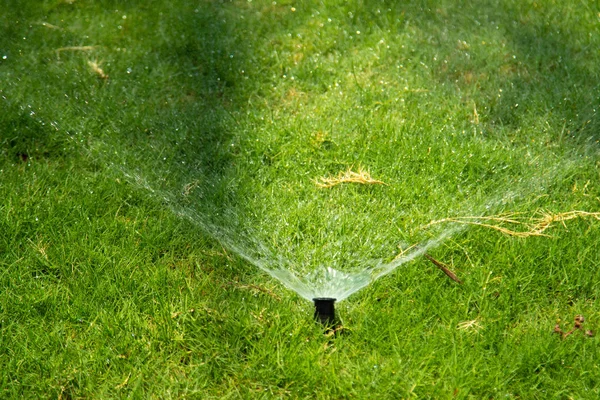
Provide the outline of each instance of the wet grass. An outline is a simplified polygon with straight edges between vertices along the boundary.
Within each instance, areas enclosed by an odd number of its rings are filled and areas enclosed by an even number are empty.
[[[188,219],[175,215],[174,209],[227,227],[229,233],[248,232],[297,264],[298,272],[327,261],[350,269],[371,257],[392,258],[400,249],[437,233],[418,228],[436,219],[516,212],[598,211],[599,70],[600,10],[591,2],[491,2],[365,1],[343,2],[201,1],[93,2],[52,0],[29,3],[6,1],[0,16],[0,373],[2,397],[389,398],[595,398],[599,397],[598,338],[584,333],[598,330],[598,221],[575,218],[546,231],[551,237],[515,238],[484,227],[474,227],[450,238],[430,253],[457,274],[463,284],[452,281],[425,258],[410,263],[338,305],[345,329],[340,336],[326,336],[311,319],[313,307],[237,256]],[[341,183],[324,189],[317,183],[359,170],[380,184]],[[584,328],[563,339],[552,331],[557,323],[567,333],[578,314],[585,317]]]

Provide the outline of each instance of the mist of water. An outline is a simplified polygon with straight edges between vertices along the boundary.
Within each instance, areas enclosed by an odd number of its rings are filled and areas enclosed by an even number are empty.
[[[142,177],[123,170],[123,174],[133,183],[161,201],[175,214],[193,224],[216,239],[227,248],[249,263],[257,267],[303,298],[310,301],[315,298],[322,297],[334,298],[341,301],[369,285],[373,282],[393,272],[400,267],[420,257],[442,244],[450,238],[468,229],[468,225],[453,225],[442,230],[435,236],[420,243],[392,260],[387,262],[382,259],[368,260],[356,260],[363,267],[349,271],[340,270],[331,265],[323,265],[313,266],[310,272],[303,274],[295,273],[294,262],[277,253],[258,237],[242,233],[225,225],[219,225],[209,222],[208,218],[193,207],[181,205],[172,194],[156,190]],[[557,165],[541,175],[534,176],[513,186],[513,189],[490,196],[484,204],[474,205],[470,212],[470,216],[474,212],[490,211],[507,202],[513,202],[515,198],[524,196],[542,185],[555,178],[559,171],[564,171],[565,165]]]
[[[391,273],[404,264],[424,255],[427,251],[441,244],[455,233],[462,231],[465,227],[454,227],[445,231],[437,237],[425,243],[387,263],[380,261],[376,264],[365,268],[364,270],[352,273],[340,271],[330,267],[321,266],[308,275],[300,277],[285,269],[275,269],[261,268],[284,284],[288,288],[294,291],[307,300],[311,300],[315,298],[335,298],[338,302],[343,300],[380,278]]]
[[[158,189],[156,182],[150,182],[148,176],[125,166],[112,163],[108,166],[115,169],[131,183],[166,206],[175,214],[193,224],[214,238],[241,258],[263,271],[303,298],[309,301],[317,297],[330,297],[341,301],[376,281],[446,242],[450,238],[467,230],[467,225],[450,225],[428,233],[425,238],[416,234],[410,237],[412,248],[391,260],[389,243],[401,241],[393,237],[382,239],[388,246],[374,259],[368,254],[361,254],[357,251],[350,256],[343,257],[338,254],[349,246],[332,247],[327,250],[332,254],[330,261],[320,253],[317,257],[300,259],[306,248],[297,248],[288,243],[283,245],[274,244],[268,234],[279,228],[270,226],[260,231],[251,227],[253,221],[244,221],[237,225],[231,221],[243,219],[241,215],[234,214],[228,215],[225,209],[219,218],[215,218],[210,209],[200,203],[205,199],[202,195],[184,200],[172,189]],[[505,181],[497,190],[478,200],[464,203],[454,210],[454,215],[444,215],[459,217],[463,215],[476,216],[485,216],[525,199],[529,196],[543,194],[544,189],[559,177],[568,175],[576,163],[567,159],[542,168],[537,165],[529,169],[530,176],[520,175],[509,182]],[[367,225],[367,229],[360,231],[361,235],[378,239],[385,234]],[[194,179],[193,174],[186,171],[176,171],[176,175],[189,181]],[[359,233],[349,232],[354,237],[331,239],[352,244]],[[369,248],[367,243],[366,248],[375,254],[379,248],[374,244]],[[348,264],[347,259],[352,257],[352,262]],[[318,241],[313,246],[321,245]],[[213,188],[205,188],[208,192]]]

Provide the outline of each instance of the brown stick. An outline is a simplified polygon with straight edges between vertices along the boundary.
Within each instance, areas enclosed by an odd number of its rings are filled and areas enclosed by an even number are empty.
[[[458,283],[461,284],[463,283],[446,265],[433,258],[432,256],[426,253],[425,252],[424,256],[449,277],[449,278]]]
[[[554,329],[554,333],[560,334],[562,339],[564,339],[571,335],[578,330],[583,330],[583,324],[585,321],[585,319],[583,315],[577,315],[574,322],[574,326],[570,331],[566,332],[562,331],[562,330],[559,325],[560,324],[556,324]],[[585,335],[589,337],[593,336],[593,332],[590,330],[586,330]]]

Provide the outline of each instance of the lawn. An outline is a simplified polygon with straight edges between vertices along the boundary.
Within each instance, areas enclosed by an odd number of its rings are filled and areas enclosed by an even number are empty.
[[[599,340],[600,192],[600,8],[594,1],[357,1],[176,0],[168,1],[2,0],[0,18],[0,397],[9,398],[477,398],[600,398]],[[313,320],[313,305],[265,272],[280,268],[302,277],[328,266],[349,274],[383,266],[395,266],[337,305],[340,329],[330,333]],[[451,280],[431,259],[454,273],[461,283]]]

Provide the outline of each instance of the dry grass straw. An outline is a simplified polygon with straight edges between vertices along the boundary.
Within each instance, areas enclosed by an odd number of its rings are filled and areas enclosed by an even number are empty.
[[[58,30],[62,30],[62,28],[58,26],[45,22],[37,22],[34,24],[39,25],[40,25],[49,29]]]
[[[323,188],[328,188],[344,183],[374,184],[380,184],[387,185],[385,182],[378,180],[373,179],[368,172],[359,167],[358,173],[353,171],[351,166],[347,171],[339,173],[337,177],[322,177],[316,180],[316,186]]]
[[[458,330],[471,331],[477,332],[484,328],[483,327],[478,320],[479,319],[473,319],[475,320],[470,320],[461,322],[457,324],[457,328]]]
[[[101,79],[108,79],[109,77],[100,66],[101,63],[98,62],[94,60],[90,61],[92,60],[88,61],[88,65],[91,69],[93,73]]]
[[[510,236],[521,237],[541,236],[550,237],[544,232],[552,227],[555,223],[560,222],[566,227],[565,221],[580,218],[593,218],[600,221],[600,212],[591,212],[575,210],[561,213],[553,213],[544,210],[536,211],[535,216],[527,217],[521,213],[509,213],[492,216],[471,216],[448,218],[433,221],[422,227],[424,229],[437,224],[450,222],[455,223],[475,225],[484,227],[496,230]],[[513,228],[519,226],[526,229],[518,230]],[[510,228],[506,228],[507,224]]]
[[[66,51],[91,51],[97,48],[99,46],[66,46],[68,47],[63,47],[56,49],[57,54],[58,53]]]
[[[62,52],[87,52],[95,50],[98,46],[69,46],[65,47],[57,48],[55,51],[58,59],[60,60],[60,56]]]

